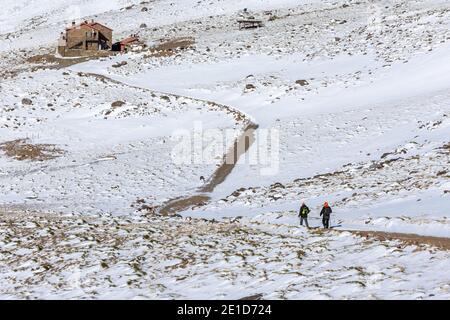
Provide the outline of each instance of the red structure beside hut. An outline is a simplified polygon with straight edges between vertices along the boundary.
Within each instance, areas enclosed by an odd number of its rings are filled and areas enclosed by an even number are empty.
[[[112,48],[113,51],[127,52],[131,46],[136,45],[140,44],[140,42],[139,37],[135,34],[134,34],[114,44]]]

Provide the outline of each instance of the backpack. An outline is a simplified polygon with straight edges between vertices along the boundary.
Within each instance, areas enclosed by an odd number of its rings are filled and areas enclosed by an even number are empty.
[[[305,217],[309,214],[310,211],[308,207],[307,206],[303,206],[300,211],[300,216]]]
[[[329,207],[324,207],[323,210],[323,217],[329,219],[332,212],[331,208]]]

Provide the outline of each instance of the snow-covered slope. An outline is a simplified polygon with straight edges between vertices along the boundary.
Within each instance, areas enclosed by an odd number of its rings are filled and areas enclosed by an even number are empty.
[[[345,165],[353,164],[348,170],[356,170],[358,175],[365,174],[360,167],[372,168],[376,163],[401,156],[403,169],[379,170],[356,185],[345,177],[337,177],[335,189],[319,180],[318,192],[297,188],[289,192],[284,191],[275,201],[271,198],[260,199],[253,192],[236,206],[228,209],[229,202],[193,212],[195,216],[249,215],[249,206],[252,212],[263,214],[270,210],[294,210],[301,199],[317,206],[329,199],[339,208],[339,218],[344,229],[354,227],[356,218],[362,226],[431,235],[450,235],[446,220],[436,224],[433,219],[439,220],[448,216],[449,205],[447,189],[449,153],[440,154],[439,149],[447,143],[450,130],[449,114],[450,64],[446,63],[450,50],[443,39],[448,38],[450,29],[441,29],[442,22],[447,24],[448,12],[435,9],[436,3],[426,10],[412,10],[417,4],[398,6],[380,12],[370,6],[358,4],[348,7],[337,7],[330,12],[319,9],[305,13],[302,7],[289,11],[286,21],[267,23],[266,28],[252,32],[239,32],[223,26],[230,33],[212,32],[197,40],[196,49],[158,65],[144,55],[117,57],[114,61],[90,62],[72,67],[76,71],[92,71],[131,85],[157,89],[232,105],[251,116],[261,129],[276,130],[280,136],[280,154],[276,161],[274,174],[264,176],[261,169],[274,164],[250,165],[243,157],[228,178],[213,194],[219,202],[239,188],[269,186],[275,183],[289,184],[295,180],[338,171]],[[378,216],[389,219],[396,217],[406,218],[416,215],[428,221],[426,227],[414,220],[407,223],[366,224],[366,220]],[[424,176],[410,176],[413,171],[427,172],[432,185],[422,186]],[[368,201],[347,201],[341,206],[342,199],[356,198],[355,194],[365,194]],[[278,39],[276,35],[289,32],[302,40],[296,43],[289,36]],[[369,26],[368,12],[381,21],[377,26]],[[117,69],[110,66],[122,60],[129,62],[125,68]],[[202,48],[213,48],[211,55],[204,56]],[[246,93],[245,86],[251,83],[255,89]],[[442,33],[431,34],[428,30],[434,27]],[[397,20],[383,14],[400,14]],[[382,167],[396,167],[393,161]],[[306,81],[307,85],[298,85],[297,80]],[[392,189],[387,195],[379,196],[387,189]],[[402,34],[405,26],[409,27],[408,34]],[[416,165],[415,156],[421,160]]]
[[[126,299],[236,299],[257,295],[269,299],[446,299],[450,297],[448,280],[449,252],[404,245],[396,241],[381,242],[354,236],[349,233],[314,233],[291,226],[247,221],[243,224],[229,221],[218,223],[199,221],[186,222],[179,219],[156,219],[144,220],[131,217],[128,222],[109,217],[92,219],[60,218],[42,216],[34,217],[13,214],[2,218],[0,225],[0,241],[4,243],[0,277],[2,298]],[[28,239],[17,244],[15,238]],[[36,233],[36,223],[40,229]]]
[[[81,19],[85,17],[120,9],[130,5],[141,2],[137,0],[98,0],[94,1],[78,0],[59,1],[45,0],[2,0],[2,10],[0,14],[0,27],[1,33],[8,33],[29,27],[53,24],[59,22],[72,19]]]

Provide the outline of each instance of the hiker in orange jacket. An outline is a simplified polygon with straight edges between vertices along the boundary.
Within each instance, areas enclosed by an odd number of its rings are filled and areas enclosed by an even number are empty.
[[[328,203],[329,202],[325,202],[322,209],[320,213],[320,216],[322,216],[322,221],[324,228],[328,229],[329,227],[330,216],[332,212],[332,210]]]

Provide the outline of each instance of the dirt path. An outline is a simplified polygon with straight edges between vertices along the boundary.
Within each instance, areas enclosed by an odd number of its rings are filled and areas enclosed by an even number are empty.
[[[222,165],[218,168],[204,186],[199,189],[200,192],[213,192],[216,187],[225,181],[225,180],[234,168],[240,157],[246,154],[255,141],[255,132],[259,126],[253,123],[247,124],[247,126],[241,136],[234,142],[233,146],[224,157]]]
[[[175,98],[182,98],[206,104],[212,108],[216,108],[222,110],[227,113],[232,115],[237,122],[240,122],[245,124],[249,124],[253,123],[251,119],[246,115],[237,109],[233,107],[226,105],[207,100],[190,97],[172,93],[155,90],[135,85],[128,84],[124,82],[113,79],[105,75],[93,73],[78,72],[78,76],[92,77],[96,79],[105,83],[108,82],[132,88],[162,95],[171,96]]]
[[[347,230],[347,231],[359,236],[369,238],[375,238],[381,240],[399,240],[405,243],[413,245],[419,245],[424,244],[433,246],[443,250],[450,250],[450,238],[441,237],[425,236],[415,234],[395,233],[376,231],[351,231]]]
[[[315,227],[310,229],[310,231],[317,234],[321,234],[327,232],[335,232],[339,233],[348,232],[357,236],[362,237],[368,239],[375,239],[381,241],[400,241],[405,244],[418,246],[425,245],[429,245],[437,248],[441,250],[450,250],[450,238],[446,237],[427,236],[415,234],[401,233],[378,231],[362,231],[356,230],[334,229],[324,229],[319,227]]]

